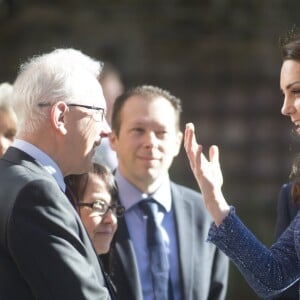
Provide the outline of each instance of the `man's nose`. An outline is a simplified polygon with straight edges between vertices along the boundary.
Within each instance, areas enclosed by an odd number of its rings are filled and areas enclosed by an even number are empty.
[[[146,133],[144,137],[145,137],[144,143],[148,146],[151,146],[152,147],[157,145],[157,142],[158,140],[156,135],[155,132],[150,131]]]
[[[106,119],[104,119],[104,122],[103,120],[100,134],[101,137],[106,137],[111,133],[111,129]]]

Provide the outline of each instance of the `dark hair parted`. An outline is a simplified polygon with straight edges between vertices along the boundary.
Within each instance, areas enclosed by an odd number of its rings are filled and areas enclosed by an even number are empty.
[[[282,59],[283,61],[288,60],[293,60],[300,61],[300,34],[294,26],[287,34],[288,35],[280,40],[281,50]]]
[[[92,168],[89,172],[81,174],[71,175],[65,177],[65,182],[71,192],[73,198],[75,202],[76,207],[78,203],[81,202],[85,194],[89,178],[89,176],[93,175],[97,175],[102,179],[106,186],[111,196],[113,202],[117,202],[118,195],[118,191],[114,176],[108,167],[104,165],[96,163],[93,163]]]
[[[112,129],[119,135],[121,124],[121,117],[122,109],[124,105],[128,99],[134,96],[140,96],[146,99],[152,100],[152,99],[160,97],[164,98],[170,102],[174,109],[177,117],[176,124],[178,131],[180,128],[180,118],[182,110],[181,100],[173,95],[168,91],[158,87],[149,85],[144,85],[140,86],[136,86],[126,91],[117,98],[113,106],[112,119]]]

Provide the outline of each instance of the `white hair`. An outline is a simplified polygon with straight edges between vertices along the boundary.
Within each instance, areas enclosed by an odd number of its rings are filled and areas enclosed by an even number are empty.
[[[14,84],[13,103],[18,119],[18,131],[27,133],[35,131],[46,117],[46,110],[39,107],[39,104],[47,104],[52,105],[59,101],[70,102],[74,96],[88,91],[88,87],[85,83],[92,78],[98,80],[103,64],[82,53],[81,51],[73,49],[57,49],[52,52],[31,58],[29,61],[21,65],[19,73]]]

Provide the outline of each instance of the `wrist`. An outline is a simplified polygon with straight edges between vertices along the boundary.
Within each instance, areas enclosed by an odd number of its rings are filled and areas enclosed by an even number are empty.
[[[209,202],[206,206],[216,225],[218,227],[229,213],[230,211],[230,207],[226,201],[222,194],[221,195],[214,197],[214,200]]]

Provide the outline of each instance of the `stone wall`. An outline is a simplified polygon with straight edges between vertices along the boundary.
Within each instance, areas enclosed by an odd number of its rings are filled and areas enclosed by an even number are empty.
[[[283,98],[279,89],[279,72],[280,68],[279,37],[286,35],[296,22],[300,4],[296,1],[266,1],[235,1],[223,0],[181,1],[103,0],[9,1],[1,0],[0,5],[0,50],[1,58],[0,81],[13,81],[17,72],[18,65],[32,55],[42,53],[58,47],[75,47],[92,56],[113,62],[121,71],[126,86],[144,83],[159,85],[182,98],[184,110],[183,122],[192,121],[196,124],[199,141],[207,147],[214,142],[221,147],[221,160],[224,172],[224,191],[229,201],[236,206],[240,216],[259,237],[269,246],[273,240],[277,197],[281,184],[287,181],[292,159],[299,146],[298,142],[290,133],[290,122],[279,114]],[[236,269],[232,265],[228,300],[246,299],[258,299],[250,289]],[[171,169],[172,178],[191,187],[196,187],[183,150]]]

